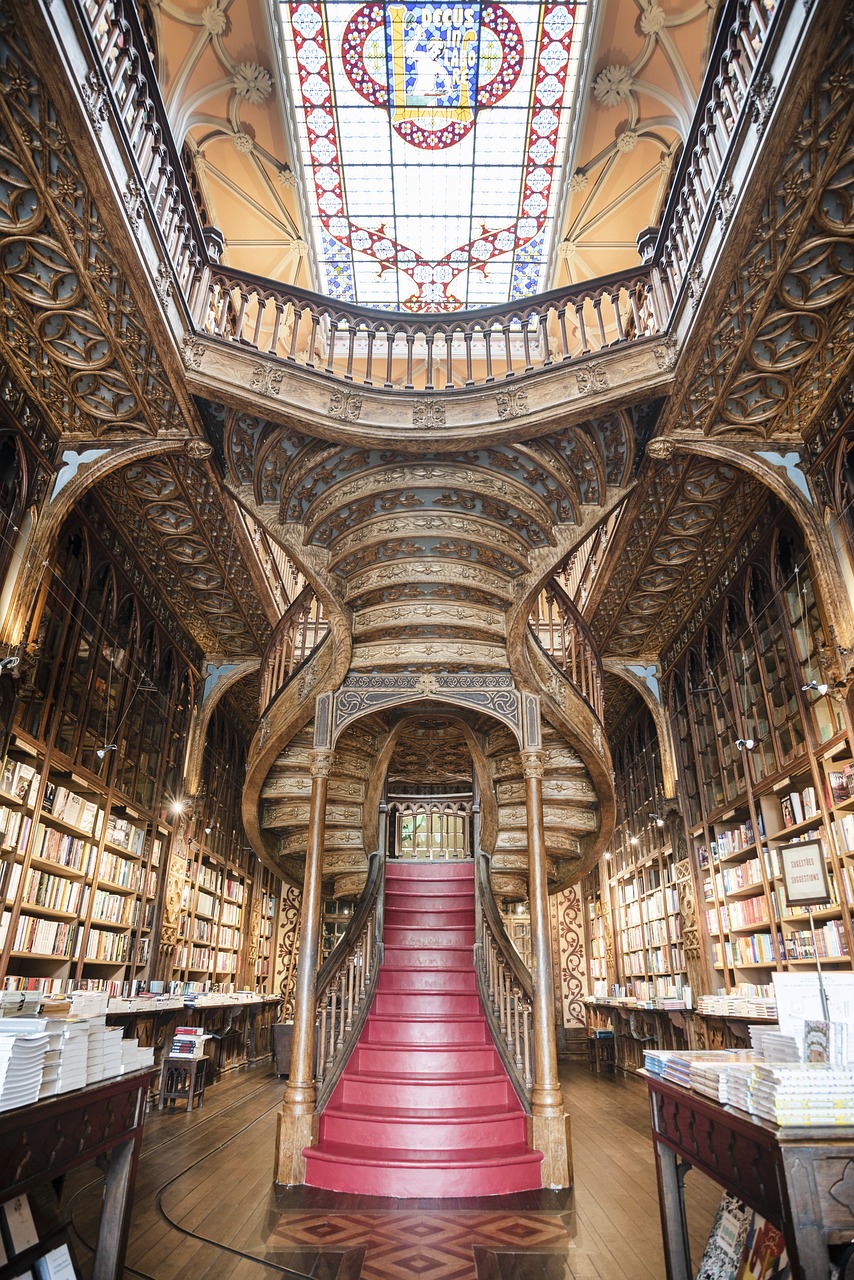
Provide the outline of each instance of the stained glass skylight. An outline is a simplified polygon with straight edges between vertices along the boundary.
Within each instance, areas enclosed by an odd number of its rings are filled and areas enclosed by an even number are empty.
[[[533,294],[544,287],[580,54],[585,4],[530,0],[446,4],[407,0],[281,0],[281,14],[322,287],[332,297],[374,307],[415,312],[440,312],[498,304]]]

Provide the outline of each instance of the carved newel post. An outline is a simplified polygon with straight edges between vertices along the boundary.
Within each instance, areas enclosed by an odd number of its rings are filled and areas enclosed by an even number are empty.
[[[527,749],[521,753],[526,792],[527,832],[529,864],[529,895],[532,937],[534,1064],[532,1095],[531,1146],[544,1152],[543,1185],[547,1187],[564,1187],[572,1184],[569,1119],[565,1114],[557,1067],[557,1051],[554,1016],[554,987],[551,954],[542,783],[544,764],[542,751]]]
[[[320,939],[322,892],[322,875],[328,781],[334,754],[331,750],[315,750],[310,752],[311,791],[307,850],[300,923],[300,946],[296,980],[294,1025],[290,1074],[278,1120],[275,1181],[282,1184],[302,1184],[305,1176],[303,1148],[313,1144],[317,1136],[316,1095],[314,1072],[314,1057],[316,1022],[316,980]]]

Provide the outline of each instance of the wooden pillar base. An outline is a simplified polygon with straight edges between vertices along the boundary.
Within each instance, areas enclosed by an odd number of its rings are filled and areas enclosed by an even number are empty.
[[[569,1115],[561,1113],[545,1116],[528,1116],[529,1146],[544,1153],[544,1159],[542,1167],[542,1185],[546,1188],[565,1188],[573,1185],[573,1176],[571,1146],[571,1121]]]
[[[278,1113],[277,1121],[275,1183],[282,1185],[302,1185],[305,1181],[306,1164],[302,1152],[305,1147],[315,1145],[318,1135],[318,1117],[315,1113],[294,1115],[283,1106]]]

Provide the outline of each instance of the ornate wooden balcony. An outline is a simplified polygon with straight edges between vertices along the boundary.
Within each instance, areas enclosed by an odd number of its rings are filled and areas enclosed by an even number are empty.
[[[351,402],[345,387],[356,385],[389,392],[448,391],[491,385],[508,387],[498,401],[498,416],[517,417],[511,386],[530,375],[667,332],[684,297],[695,307],[705,285],[696,264],[703,238],[716,219],[728,219],[737,196],[728,177],[735,147],[757,145],[755,136],[744,144],[744,124],[754,123],[760,135],[774,98],[764,64],[769,34],[787,0],[770,7],[759,0],[730,0],[723,14],[695,118],[648,264],[635,270],[559,290],[509,305],[453,314],[409,316],[335,302],[318,294],[240,273],[220,265],[216,232],[201,227],[170,127],[133,0],[69,0],[75,5],[96,67],[81,88],[91,118],[114,116],[136,175],[128,184],[124,197],[137,219],[144,204],[164,252],[161,270],[164,297],[176,282],[185,311],[187,329],[339,382],[340,412],[332,404],[331,415],[346,420]]]

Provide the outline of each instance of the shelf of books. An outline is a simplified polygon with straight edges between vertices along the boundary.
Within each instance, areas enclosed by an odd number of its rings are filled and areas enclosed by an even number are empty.
[[[603,903],[600,878],[600,869],[597,865],[584,879],[582,889],[584,900],[586,904],[586,918],[585,922],[590,990],[592,994],[604,996],[608,994],[607,937],[606,904]]]
[[[706,932],[711,944],[711,964],[727,988],[745,982],[761,985],[769,983],[771,973],[816,965],[851,968],[852,946],[851,904],[854,900],[854,801],[848,791],[848,774],[826,759],[821,777],[812,762],[755,794],[751,808],[746,798],[718,820],[693,831],[704,902]],[[782,850],[799,846],[819,846],[824,860],[830,901],[809,911],[788,902],[783,875]]]
[[[153,833],[150,820],[110,800],[110,794],[80,774],[45,768],[41,755],[20,745],[6,760],[0,774],[0,880],[0,950],[4,985],[61,990],[71,981],[106,988],[117,994],[147,976],[158,883],[157,869],[168,833],[165,828]]]
[[[663,849],[641,861],[634,862],[624,845],[622,858],[617,852],[618,871],[611,881],[615,939],[618,955],[618,972],[626,994],[642,999],[662,999],[677,994],[687,982],[679,901],[669,849]]]
[[[272,992],[275,967],[276,936],[278,905],[281,892],[281,884],[278,878],[265,866],[259,864],[254,887],[254,891],[260,898],[258,946],[254,977],[256,989],[266,994]]]
[[[175,955],[173,979],[184,983],[187,990],[213,982],[226,988],[241,985],[247,899],[251,885],[243,867],[214,853],[204,845],[192,840],[188,848]]]

